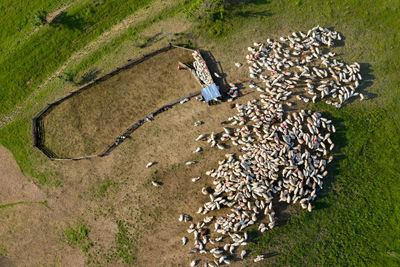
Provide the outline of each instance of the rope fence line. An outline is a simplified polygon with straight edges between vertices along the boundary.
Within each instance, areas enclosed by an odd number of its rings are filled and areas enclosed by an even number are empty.
[[[32,119],[32,134],[33,146],[39,149],[48,159],[52,160],[61,161],[65,160],[70,161],[75,161],[85,159],[89,159],[97,157],[103,157],[107,155],[119,145],[123,142],[126,137],[130,135],[142,125],[146,122],[151,120],[159,114],[171,108],[175,105],[179,103],[184,99],[189,98],[189,99],[201,94],[201,90],[194,92],[170,102],[141,119],[140,119],[134,124],[129,127],[117,137],[115,141],[99,154],[85,156],[73,158],[63,158],[59,157],[48,148],[45,146],[44,141],[45,135],[43,119],[45,115],[62,102],[83,91],[88,89],[101,82],[119,73],[123,70],[128,69],[133,66],[142,62],[146,59],[174,48],[184,49],[193,52],[196,50],[170,44],[169,45],[149,53],[135,60],[129,60],[129,62],[121,67],[119,67],[112,71],[75,90],[71,92],[67,95],[49,104]]]

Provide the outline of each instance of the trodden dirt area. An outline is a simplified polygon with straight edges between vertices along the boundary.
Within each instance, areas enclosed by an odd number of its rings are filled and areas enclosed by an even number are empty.
[[[79,266],[84,260],[81,253],[59,242],[60,238],[58,227],[63,227],[65,219],[63,213],[67,210],[72,210],[70,204],[64,205],[65,203],[51,199],[36,185],[20,172],[19,168],[10,152],[0,145],[0,186],[1,190],[0,195],[0,266],[42,266],[48,262],[46,259],[55,251],[64,251],[65,253],[56,253],[52,256],[61,264],[73,264],[73,266]],[[46,202],[49,204],[46,208]],[[59,222],[59,226],[55,227]]]
[[[18,166],[13,158],[12,154],[8,150],[1,146],[0,147],[0,182],[1,188],[0,201],[0,205],[11,203],[22,202],[36,202],[43,201],[45,197],[43,193],[33,182],[29,182],[25,176],[21,173]]]
[[[224,158],[224,154],[237,152],[233,147],[227,150],[218,150],[209,146],[206,141],[194,141],[201,134],[219,133],[223,131],[221,123],[237,112],[232,110],[229,103],[212,106],[193,100],[181,105],[179,104],[156,117],[154,121],[145,124],[136,131],[108,156],[89,160],[58,162],[47,161],[45,168],[51,170],[63,182],[57,187],[38,187],[27,181],[27,177],[21,174],[10,153],[3,148],[0,154],[7,158],[9,163],[0,165],[5,170],[2,175],[12,173],[9,166],[14,166],[15,179],[8,175],[0,179],[0,188],[9,188],[6,200],[0,203],[5,204],[23,201],[46,201],[46,205],[35,203],[22,204],[0,208],[0,256],[0,263],[6,262],[6,266],[82,266],[86,265],[115,266],[187,266],[194,257],[188,253],[193,244],[193,238],[186,231],[189,225],[178,221],[179,214],[186,213],[194,217],[194,221],[198,221],[197,210],[209,198],[201,193],[201,187],[212,185],[212,178],[204,174],[207,170],[218,167],[218,161]],[[86,253],[76,246],[69,246],[65,240],[64,233],[66,228],[84,222],[89,228],[88,239],[94,244]],[[242,81],[244,86],[249,87],[246,78],[248,74],[246,68],[236,69],[228,66],[226,72],[230,82]],[[259,95],[252,89],[244,89],[245,94],[235,102],[245,103]],[[277,211],[277,218],[287,218],[289,213],[298,207],[283,208]],[[129,244],[121,243],[121,234],[118,224],[123,224],[129,234],[125,241]],[[134,262],[126,265],[121,257],[123,251],[134,256]],[[20,184],[26,184],[25,195],[12,194],[20,190]],[[72,145],[67,137],[59,141],[66,151],[67,144]],[[181,239],[184,235],[189,237],[189,243],[183,248]],[[252,263],[246,260],[231,263],[235,266]],[[150,183],[154,180],[162,182],[163,186],[155,187]],[[201,266],[205,262],[206,256],[196,254],[196,259],[202,259]],[[205,151],[196,154],[192,153],[199,146],[203,147]],[[150,160],[159,162],[150,168],[145,167]],[[199,120],[205,121],[203,125],[196,127],[192,124]],[[184,162],[196,160],[198,164],[186,166]],[[228,58],[222,61],[226,66],[233,61]],[[192,183],[191,178],[201,176],[199,181]],[[63,127],[61,119],[57,127]],[[144,105],[133,102],[129,105]],[[269,264],[268,258],[262,264]],[[182,75],[191,75],[182,71]],[[195,84],[195,79],[188,77]]]
[[[190,50],[179,48],[173,48],[167,51],[157,54],[91,87],[55,106],[43,119],[45,140],[44,145],[58,157],[77,157],[101,153],[109,145],[125,130],[140,119],[173,100],[201,89],[198,83],[189,71],[177,71],[178,62],[190,64],[194,61]]]
[[[222,159],[225,153],[233,153],[235,149],[221,151],[211,147],[204,141],[195,142],[195,138],[200,134],[223,131],[221,123],[232,113],[229,103],[213,106],[192,100],[182,105],[178,105],[157,117],[154,121],[145,124],[136,131],[132,138],[125,141],[107,157],[73,162],[53,162],[50,166],[62,174],[63,183],[61,187],[41,189],[38,193],[45,197],[34,200],[47,201],[47,206],[36,204],[26,204],[0,209],[0,246],[5,248],[7,260],[19,266],[50,266],[54,264],[64,266],[83,266],[89,257],[78,248],[68,246],[63,237],[63,233],[67,227],[81,221],[90,226],[89,239],[95,245],[89,250],[90,258],[100,262],[104,266],[127,266],[119,259],[109,262],[105,261],[105,255],[112,255],[116,246],[117,222],[122,221],[132,236],[135,256],[134,266],[187,266],[193,258],[188,252],[193,242],[186,230],[190,224],[178,222],[179,213],[191,214],[198,221],[196,210],[209,198],[201,193],[201,187],[210,185],[212,178],[204,175],[205,170],[217,167],[217,161]],[[183,247],[181,241],[182,236],[190,237],[189,244]],[[243,102],[254,97],[254,93],[250,92],[239,101]],[[159,187],[154,187],[150,184],[153,179],[164,183]],[[203,146],[204,152],[196,154],[191,153],[198,146]],[[206,124],[194,128],[193,123],[198,120],[203,120]],[[198,165],[186,166],[185,161],[198,160]],[[159,163],[148,169],[144,166],[151,160]],[[202,176],[198,182],[194,183],[190,179],[197,176]],[[2,179],[2,187],[9,179]],[[243,262],[239,261],[233,265],[241,266]],[[22,181],[27,179],[20,173]],[[207,259],[196,255],[196,259]],[[278,214],[280,219],[285,214]],[[20,201],[17,197],[12,201]]]

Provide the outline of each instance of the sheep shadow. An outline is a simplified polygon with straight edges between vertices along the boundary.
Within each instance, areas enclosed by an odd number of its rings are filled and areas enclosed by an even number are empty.
[[[326,198],[332,191],[336,196],[340,189],[338,187],[336,183],[340,178],[338,177],[340,169],[340,165],[342,161],[347,157],[340,153],[341,148],[347,146],[348,142],[346,135],[347,128],[344,124],[344,120],[342,119],[333,117],[329,112],[321,112],[323,117],[327,118],[332,120],[332,124],[336,126],[336,132],[330,137],[335,145],[334,149],[331,152],[334,157],[331,163],[327,167],[328,175],[324,178],[324,182],[323,187],[318,193],[318,197],[314,203],[316,210],[328,208],[330,205],[322,201],[318,201]]]
[[[367,87],[368,88],[373,85],[373,81],[375,77],[372,73],[374,72],[371,68],[371,64],[369,63],[359,63],[360,67],[360,73],[362,77],[362,79],[359,86],[356,90],[357,92],[361,93],[369,100],[373,99],[377,97],[377,94],[370,92],[367,91]],[[348,105],[352,103],[358,99],[356,97],[352,97],[346,101],[346,105]]]

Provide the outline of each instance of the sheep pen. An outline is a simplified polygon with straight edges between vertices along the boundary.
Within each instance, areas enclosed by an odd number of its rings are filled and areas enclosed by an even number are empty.
[[[184,96],[193,94],[202,89],[190,71],[177,71],[178,62],[183,62],[191,65],[193,61],[192,50],[171,46],[165,49],[147,57],[135,64],[129,63],[118,72],[82,88],[79,92],[58,102],[41,117],[42,145],[49,152],[53,158],[73,158],[84,157],[88,155],[98,155],[114,142],[116,138],[135,122],[140,120],[165,104]]]

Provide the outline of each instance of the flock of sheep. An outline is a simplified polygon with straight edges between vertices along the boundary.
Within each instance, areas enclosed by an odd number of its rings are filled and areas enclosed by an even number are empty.
[[[312,203],[323,186],[323,181],[327,174],[327,165],[332,159],[330,152],[335,147],[330,136],[336,130],[331,121],[323,117],[320,113],[303,110],[291,113],[285,112],[285,106],[293,104],[287,101],[292,94],[304,102],[326,99],[326,103],[339,108],[345,100],[358,95],[362,100],[364,96],[356,91],[362,78],[359,64],[348,65],[333,58],[334,53],[325,50],[341,38],[339,33],[317,26],[306,33],[296,32],[277,41],[269,39],[264,43],[254,43],[254,47],[249,47],[250,54],[246,56],[250,77],[254,80],[249,86],[261,92],[260,99],[253,99],[244,104],[235,104],[238,113],[228,118],[222,131],[218,133],[203,134],[196,138],[196,142],[207,142],[210,146],[221,150],[226,149],[228,143],[238,148],[239,154],[227,153],[215,168],[204,173],[212,178],[212,186],[201,189],[202,193],[210,198],[196,212],[204,216],[202,220],[193,223],[191,216],[182,213],[179,217],[179,221],[190,224],[186,233],[192,236],[192,242],[186,235],[182,239],[183,246],[192,245],[188,252],[198,259],[191,261],[190,266],[195,266],[199,263],[198,254],[210,255],[204,266],[216,266],[227,264],[239,257],[243,259],[247,254],[245,247],[249,241],[247,231],[249,226],[258,224],[257,228],[261,233],[273,229],[277,223],[277,208],[281,203],[292,204],[299,203],[302,208],[312,212]],[[258,255],[253,261],[257,262],[264,259],[264,255]],[[203,149],[200,145],[193,153],[200,153]],[[201,126],[204,122],[198,121],[194,126]],[[243,67],[242,63],[234,63],[239,68]],[[311,97],[303,96],[302,89]],[[196,182],[201,178],[196,176],[192,181]],[[195,163],[187,161],[187,166]]]
[[[211,75],[206,63],[199,52],[195,50],[192,54],[192,55],[194,59],[193,65],[195,72],[195,77],[201,81],[201,83],[207,86],[213,84],[214,82]]]
[[[294,112],[284,118],[282,104],[260,104],[256,99],[244,104],[236,104],[238,113],[227,120],[231,126],[239,125],[239,127],[224,127],[223,132],[218,134],[213,133],[207,138],[203,135],[199,136],[199,141],[206,140],[210,145],[222,149],[226,146],[221,144],[229,142],[234,146],[239,146],[243,154],[236,156],[232,153],[225,154],[225,158],[218,162],[218,167],[205,173],[214,179],[212,188],[202,188],[202,193],[209,196],[209,200],[198,209],[197,213],[205,215],[204,219],[196,224],[192,223],[187,230],[194,237],[194,246],[189,252],[194,253],[210,253],[216,258],[216,262],[208,262],[208,267],[223,263],[230,264],[229,258],[235,258],[234,254],[248,242],[245,229],[262,220],[267,222],[259,224],[258,229],[263,232],[273,228],[276,223],[276,218],[274,208],[279,202],[292,203],[299,203],[305,209],[312,210],[311,202],[316,198],[318,192],[323,186],[323,179],[327,174],[326,166],[333,159],[329,152],[334,146],[330,138],[330,133],[336,131],[332,123],[320,114],[307,111]],[[228,208],[227,216],[212,216],[213,211]],[[180,221],[188,221],[190,216],[182,213]],[[246,251],[241,249],[240,255],[241,259],[246,255]],[[182,242],[186,244],[188,238],[184,237]],[[192,181],[197,181],[200,177],[195,177]],[[213,249],[207,250],[208,245]],[[261,255],[255,259],[260,260]],[[192,264],[196,264],[196,259]]]

